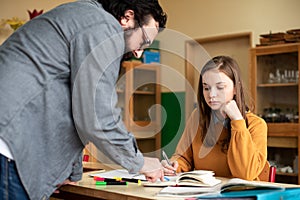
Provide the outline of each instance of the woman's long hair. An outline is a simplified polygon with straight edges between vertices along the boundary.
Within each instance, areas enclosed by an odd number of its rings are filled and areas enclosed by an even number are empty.
[[[236,94],[234,98],[241,113],[243,117],[246,121],[246,125],[248,125],[246,114],[247,110],[248,112],[248,107],[246,103],[244,88],[243,83],[241,77],[240,69],[236,61],[230,57],[226,56],[216,56],[205,64],[201,71],[200,76],[198,87],[198,96],[199,118],[199,129],[201,132],[201,138],[203,142],[207,135],[210,125],[212,117],[212,111],[206,102],[204,97],[203,90],[203,74],[207,71],[214,69],[216,69],[228,76],[233,82],[235,90],[236,90]],[[228,148],[231,136],[231,130],[230,121],[226,124],[228,131],[228,136],[222,143],[222,152],[226,152]]]

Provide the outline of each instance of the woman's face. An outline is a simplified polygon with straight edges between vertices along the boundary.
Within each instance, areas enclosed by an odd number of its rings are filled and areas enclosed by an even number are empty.
[[[212,69],[212,70],[207,71],[203,74],[202,78],[203,90],[203,94],[206,102],[212,110],[219,110],[223,104],[228,102],[233,99],[234,95],[235,95],[235,91],[233,82],[228,76],[216,69]]]

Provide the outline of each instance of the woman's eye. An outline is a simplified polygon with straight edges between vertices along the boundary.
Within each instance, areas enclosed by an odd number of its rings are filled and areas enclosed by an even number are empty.
[[[224,86],[221,86],[217,87],[217,89],[222,90],[226,87]]]
[[[207,87],[202,88],[206,91],[209,91],[209,88]]]

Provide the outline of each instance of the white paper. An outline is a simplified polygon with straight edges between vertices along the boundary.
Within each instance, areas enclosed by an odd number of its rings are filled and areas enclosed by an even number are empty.
[[[213,194],[218,193],[219,189],[219,187],[175,187],[169,186],[171,187],[166,187],[161,190],[157,195],[158,196],[174,196],[187,197],[191,197],[198,196],[202,194],[205,195],[209,194]]]
[[[129,178],[142,180],[146,180],[145,176],[142,174],[130,174],[127,170],[123,169],[116,169],[118,170],[113,170],[105,172],[99,173],[93,173],[88,175],[93,177],[96,176],[106,178]]]

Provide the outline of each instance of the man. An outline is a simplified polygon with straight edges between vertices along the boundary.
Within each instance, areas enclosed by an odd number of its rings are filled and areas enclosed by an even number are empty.
[[[143,173],[151,181],[163,178],[162,167],[158,159],[143,157],[136,144],[134,136],[127,131],[120,116],[120,110],[115,107],[117,99],[115,89],[120,63],[123,55],[130,51],[137,57],[141,56],[144,48],[151,44],[160,29],[165,27],[166,15],[156,0],[83,0],[62,5],[28,22],[17,30],[11,37],[6,40],[0,48],[0,172],[0,199],[47,199],[60,185],[81,179],[82,171],[82,158],[81,153],[85,144],[92,142],[108,157],[130,171]]]

